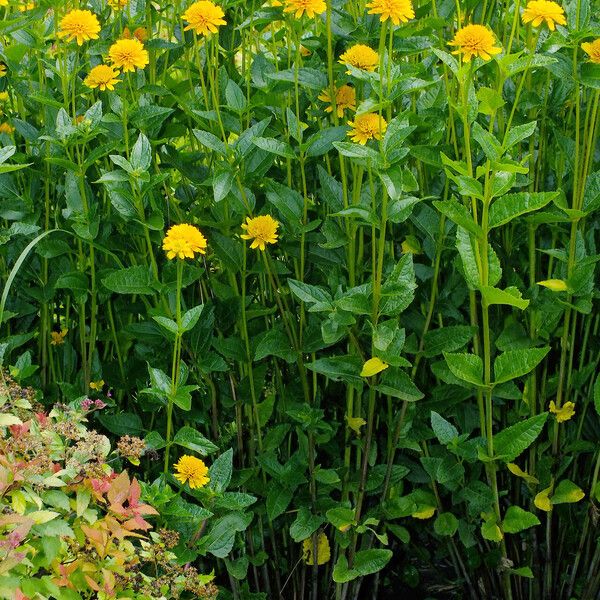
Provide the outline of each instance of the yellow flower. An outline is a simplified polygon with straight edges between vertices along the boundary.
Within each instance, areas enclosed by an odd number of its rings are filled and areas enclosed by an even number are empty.
[[[202,460],[189,455],[183,455],[175,465],[176,472],[173,476],[182,484],[188,483],[190,488],[192,489],[201,488],[211,481],[208,475],[208,468]]]
[[[9,96],[8,92],[4,91],[2,92],[0,92],[0,102],[4,102],[8,100],[9,98]]]
[[[0,78],[5,76],[7,72],[7,67],[5,63],[1,62],[0,63]]]
[[[11,135],[15,132],[15,128],[5,121],[4,123],[0,124],[0,133],[5,133],[3,134]]]
[[[367,141],[373,139],[380,140],[385,132],[387,127],[387,123],[383,117],[375,113],[366,113],[368,114],[357,115],[353,122],[348,122],[348,125],[353,128],[348,133],[352,140],[364,146]]]
[[[58,37],[65,38],[67,42],[75,39],[80,46],[86,41],[99,38],[100,26],[97,16],[89,10],[83,10],[75,9],[66,14],[60,21]]]
[[[143,43],[148,40],[148,33],[145,27],[139,27],[134,30],[132,35],[129,28],[125,27],[123,31],[122,38],[127,39],[135,38],[139,40],[139,41]]]
[[[117,11],[122,10],[127,5],[128,1],[129,0],[107,0],[108,5],[110,6],[112,10]]]
[[[371,377],[381,372],[389,367],[389,365],[377,357],[373,357],[365,362],[360,373],[361,377]]]
[[[501,48],[494,47],[495,39],[492,31],[485,26],[477,24],[471,24],[464,27],[457,32],[454,38],[448,45],[453,46],[457,46],[457,50],[453,51],[452,54],[463,54],[463,58],[464,62],[469,62],[473,56],[488,60],[493,56],[502,52]]]
[[[263,252],[267,244],[275,244],[278,239],[277,230],[279,226],[279,222],[269,215],[264,215],[253,218],[247,217],[246,222],[240,226],[247,232],[245,234],[241,234],[241,238],[247,240],[253,240],[250,246],[251,250],[257,248]]]
[[[551,279],[537,282],[537,284],[547,288],[554,292],[560,292],[567,291],[568,287],[566,281],[559,279]]]
[[[35,8],[35,4],[33,1],[29,1],[29,2],[25,0],[26,1],[21,1],[18,6],[18,11],[23,12],[34,9]]]
[[[194,3],[187,9],[183,15],[183,19],[189,23],[183,31],[194,30],[197,35],[206,35],[217,32],[219,26],[227,24],[224,18],[224,11],[218,6],[207,0],[201,0]]]
[[[103,379],[101,379],[97,381],[93,381],[89,383],[89,387],[93,390],[97,391],[101,391],[105,383]]]
[[[317,541],[316,548],[317,552],[316,561],[317,565],[322,565],[327,563],[331,557],[330,545],[327,536],[322,532],[320,532],[317,537]],[[315,565],[313,556],[314,552],[313,542],[313,538],[309,537],[303,541],[303,559],[307,565]]]
[[[368,46],[361,44],[356,44],[348,49],[347,51],[340,56],[339,62],[342,64],[348,64],[356,68],[368,71],[374,71],[379,64],[379,57],[378,53]]]
[[[286,0],[286,5],[283,12],[294,12],[295,18],[300,18],[305,12],[309,19],[321,14],[326,11],[326,5],[324,0]]]
[[[84,84],[91,89],[98,88],[102,91],[108,90],[113,91],[115,86],[120,80],[118,79],[119,71],[116,71],[110,66],[102,64],[91,69],[91,70],[84,80]]]
[[[356,96],[355,89],[349,85],[342,85],[341,87],[336,89],[336,110],[338,117],[343,117],[345,109],[356,110]],[[331,103],[330,90],[326,87],[317,98],[325,102]],[[329,113],[333,111],[333,107],[331,104],[325,108],[325,111]]]
[[[51,339],[50,344],[55,346],[64,344],[64,339],[68,333],[68,329],[63,328],[59,331],[52,331],[50,335],[51,335]]]
[[[415,17],[415,15],[411,1],[412,0],[372,0],[369,4],[365,5],[369,8],[368,14],[379,14],[381,23],[385,21],[389,18],[395,26],[401,23],[406,22]]]
[[[591,63],[592,62],[600,65],[600,38],[599,38],[591,42],[585,42],[581,44],[582,49],[589,55]]]
[[[347,417],[346,415],[345,420],[346,418],[348,428],[355,432],[359,436],[362,434],[360,428],[366,424],[365,418],[357,417]]]
[[[142,43],[137,39],[121,39],[114,43],[109,50],[109,57],[115,68],[122,68],[123,72],[129,72],[133,71],[137,68],[143,68],[149,63],[149,57],[148,53],[144,48]]]
[[[572,402],[567,402],[563,404],[561,408],[557,408],[555,402],[551,400],[549,407],[549,411],[554,414],[555,414],[557,422],[561,423],[571,419],[575,414],[575,404]]]
[[[534,27],[538,27],[545,21],[551,31],[555,31],[555,24],[566,25],[566,21],[563,8],[555,2],[546,0],[532,0],[527,5],[522,15],[522,19],[524,23],[531,23]]]
[[[206,254],[207,240],[197,227],[187,224],[179,224],[171,227],[168,231],[163,241],[162,248],[166,251],[168,259],[173,259],[177,257],[181,259],[190,258],[195,258],[195,253]]]
[[[8,6],[8,0],[0,0],[0,6]]]

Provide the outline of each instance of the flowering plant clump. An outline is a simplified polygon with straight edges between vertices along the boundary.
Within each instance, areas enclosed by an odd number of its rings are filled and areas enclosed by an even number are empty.
[[[597,0],[361,0],[186,0],[182,2],[0,0],[0,528],[0,598],[23,600],[216,598],[220,600],[426,598],[596,600],[600,598],[600,556],[597,521],[600,500],[600,260],[600,13]]]

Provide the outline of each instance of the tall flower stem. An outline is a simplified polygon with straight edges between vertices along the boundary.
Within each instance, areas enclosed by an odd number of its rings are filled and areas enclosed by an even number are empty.
[[[167,418],[166,443],[164,465],[164,475],[168,474],[169,462],[169,458],[173,425],[173,410],[174,398],[177,392],[180,367],[181,347],[181,302],[182,280],[184,260],[179,258],[176,264],[177,273],[175,302],[176,306],[176,315],[177,332],[175,335],[172,358],[171,381],[171,392],[167,400]]]

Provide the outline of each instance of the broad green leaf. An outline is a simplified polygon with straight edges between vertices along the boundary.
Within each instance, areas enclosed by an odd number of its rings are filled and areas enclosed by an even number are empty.
[[[465,353],[444,353],[445,360],[450,370],[457,378],[477,386],[483,386],[483,361],[478,355]]]
[[[476,330],[475,327],[463,325],[456,325],[454,326],[447,326],[432,330],[427,332],[424,339],[424,356],[429,357],[436,356],[445,352],[454,352],[465,346],[472,338]]]
[[[510,506],[506,512],[502,524],[502,528],[505,533],[516,533],[540,524],[538,517],[531,513],[517,506]]]
[[[430,419],[432,428],[439,442],[444,445],[448,444],[458,436],[458,431],[454,426],[435,411],[431,411]]]
[[[362,384],[364,380],[360,376],[362,363],[359,357],[351,355],[344,355],[318,359],[306,366],[308,369],[325,376],[335,381],[343,381],[349,384]]]
[[[230,482],[233,470],[233,449],[230,448],[215,459],[209,469],[209,476],[210,478],[209,487],[218,493],[223,492],[226,490]]]
[[[525,450],[534,442],[541,432],[549,414],[545,412],[535,416],[519,422],[504,429],[495,435],[493,439],[495,457],[499,458],[506,462],[512,462]]]
[[[439,211],[456,224],[473,234],[477,237],[481,237],[483,233],[481,228],[474,220],[470,212],[464,205],[453,198],[445,201],[434,201],[433,204]]]
[[[378,384],[375,389],[383,394],[392,396],[408,402],[414,402],[421,399],[425,396],[416,386],[408,375],[403,371],[397,368],[390,368],[385,370]]]
[[[506,305],[513,306],[522,310],[528,307],[529,303],[529,300],[523,299],[520,291],[515,287],[510,287],[503,290],[489,286],[482,286],[480,290],[483,300],[488,306],[495,305]]]
[[[520,377],[529,373],[543,360],[550,350],[550,346],[541,348],[535,348],[514,350],[505,352],[499,355],[494,362],[494,385],[509,381],[515,378]]]
[[[600,416],[600,375],[597,375],[593,390],[593,394],[595,409],[599,416]]]
[[[520,215],[535,211],[545,206],[559,195],[559,192],[538,192],[534,193],[524,192],[518,192],[520,193],[506,194],[494,201],[490,209],[489,216],[489,227],[492,228],[498,227],[509,222]]]
[[[195,429],[189,426],[184,426],[176,433],[173,439],[173,443],[198,453],[203,456],[214,453],[219,448]]]
[[[257,137],[253,139],[253,144],[265,151],[285,158],[295,158],[295,154],[290,145],[282,141],[272,138]]]
[[[530,137],[534,132],[537,125],[536,120],[522,125],[511,127],[505,137],[505,141],[503,145],[504,150],[508,150],[521,141]]]
[[[275,481],[273,481],[270,486],[267,495],[266,504],[267,514],[270,520],[272,521],[282,514],[288,507],[293,497],[293,491],[290,489],[279,484]]]
[[[572,481],[565,479],[558,484],[551,498],[552,505],[568,503],[574,503],[578,502],[584,498],[585,494],[582,489],[572,482]]]
[[[298,512],[296,518],[290,527],[290,534],[293,540],[298,543],[311,536],[321,525],[324,521],[323,517],[317,515],[313,515],[307,507],[301,507]]]
[[[449,512],[445,512],[439,514],[434,522],[434,530],[438,535],[443,536],[453,536],[456,532],[458,528],[459,523],[457,518],[453,514]]]

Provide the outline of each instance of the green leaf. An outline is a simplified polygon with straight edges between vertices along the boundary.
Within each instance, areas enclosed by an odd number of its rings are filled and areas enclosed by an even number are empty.
[[[475,354],[459,353],[444,353],[445,360],[451,372],[459,379],[480,387],[484,386],[483,379],[483,362],[481,358]]]
[[[499,355],[494,362],[494,385],[501,383],[506,382],[529,373],[543,360],[550,350],[550,346],[541,348],[535,348],[514,350],[505,352]]]
[[[443,536],[453,536],[456,532],[458,528],[459,523],[457,518],[453,514],[449,512],[439,513],[434,523],[434,530],[438,535]]]
[[[152,295],[157,292],[152,288],[153,276],[149,268],[142,266],[132,266],[113,272],[102,278],[103,285],[111,291],[120,294],[135,294]]]
[[[349,384],[363,384],[363,379],[360,375],[362,366],[362,362],[359,357],[351,355],[344,355],[318,359],[311,364],[306,366],[308,369],[325,376],[335,381],[343,381]]]
[[[552,504],[576,503],[583,499],[586,496],[582,489],[572,482],[572,481],[565,479],[558,484],[551,498]]]
[[[233,470],[233,449],[231,448],[215,459],[209,470],[209,474],[210,478],[209,487],[219,494],[225,491],[230,483]]]
[[[381,293],[380,314],[383,315],[396,317],[406,309],[413,301],[415,290],[417,286],[416,282],[412,254],[405,254],[398,262],[391,273],[386,278],[381,289]]]
[[[200,317],[204,307],[204,305],[199,305],[188,310],[182,315],[181,322],[181,333],[186,332],[192,330],[197,323]]]
[[[152,147],[147,137],[142,133],[140,133],[132,149],[131,148],[130,160],[131,166],[137,171],[143,172],[148,170],[151,164],[152,158]]]
[[[267,514],[270,520],[272,521],[283,513],[287,508],[292,500],[293,494],[292,490],[279,484],[275,481],[272,481],[269,487],[266,502]]]
[[[293,540],[298,543],[310,537],[320,526],[324,521],[323,517],[317,515],[313,515],[308,508],[302,506],[299,510],[296,518],[290,527],[290,534]]]
[[[272,138],[257,137],[252,140],[254,145],[270,153],[286,158],[295,158],[295,154],[290,145],[282,141]]]
[[[324,310],[333,310],[332,299],[328,292],[327,292],[322,288],[304,283],[290,278],[287,282],[290,290],[297,298],[303,302],[313,304],[309,309],[310,312],[316,312]]]
[[[222,156],[227,156],[227,147],[221,140],[211,133],[206,131],[200,130],[193,130],[195,137],[199,140],[201,144],[210,149],[216,152]]]
[[[534,132],[537,125],[536,120],[523,125],[511,127],[506,136],[505,142],[503,145],[504,150],[508,150],[521,141],[530,137]]]
[[[379,153],[367,146],[349,142],[333,142],[333,146],[344,156],[351,158],[355,158],[375,161],[375,162],[379,161],[380,157]]]
[[[594,403],[596,411],[600,417],[600,375],[598,375],[595,382],[593,392]]]
[[[219,448],[195,429],[189,426],[185,426],[176,433],[173,439],[173,443],[198,453],[203,456],[211,454],[217,451]]]
[[[504,519],[502,523],[502,528],[505,533],[516,533],[540,524],[538,517],[532,513],[524,510],[517,506],[510,506],[506,512]]]
[[[541,432],[549,414],[545,412],[517,423],[504,429],[493,437],[495,457],[501,459],[506,462],[512,462],[525,450],[534,442]]]
[[[530,301],[522,298],[521,292],[515,287],[510,287],[503,290],[490,286],[479,287],[484,302],[489,306],[494,305],[506,305],[513,306],[522,310],[528,307]]]
[[[388,368],[383,372],[379,384],[374,388],[381,393],[409,402],[414,402],[421,399],[425,396],[417,387],[409,376],[403,371],[397,368]]]
[[[138,436],[144,429],[141,418],[135,414],[126,412],[122,412],[117,414],[100,413],[95,416],[107,430],[118,436],[131,435]]]
[[[455,326],[448,326],[433,330],[427,332],[424,339],[424,356],[429,357],[436,356],[445,352],[453,352],[465,346],[471,339],[476,331],[476,327],[470,326],[457,325]]]
[[[448,444],[453,440],[459,436],[458,431],[454,426],[435,411],[431,411],[431,416],[430,416],[432,428],[439,442],[444,445]]]
[[[391,559],[393,555],[392,550],[382,549],[372,549],[357,552],[355,556],[354,569],[363,577],[377,572],[384,568]]]
[[[535,211],[545,206],[559,196],[559,192],[538,192],[534,193],[524,192],[518,192],[520,193],[506,194],[494,201],[490,209],[489,216],[489,227],[494,228],[505,224],[517,217],[523,214]]]
[[[482,229],[474,220],[470,212],[465,205],[452,198],[445,201],[434,201],[433,204],[439,211],[456,224],[478,237],[482,237]]]

